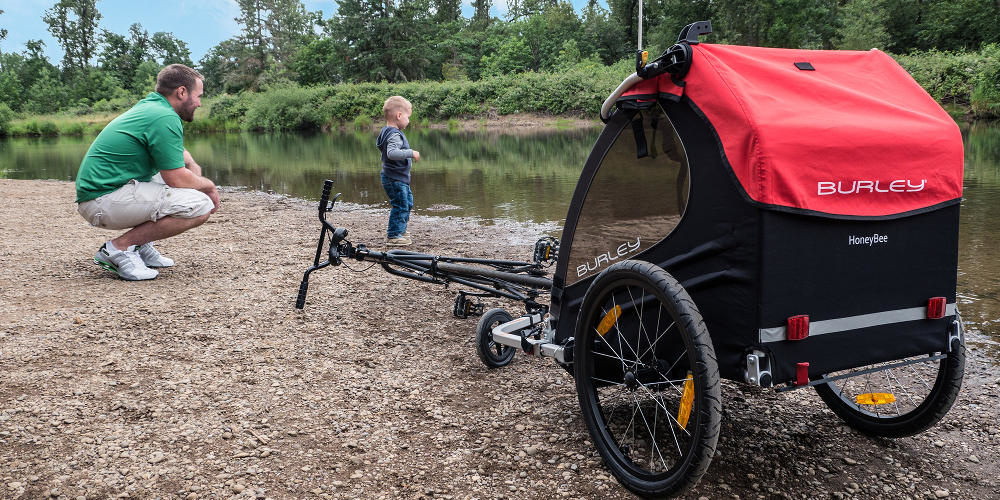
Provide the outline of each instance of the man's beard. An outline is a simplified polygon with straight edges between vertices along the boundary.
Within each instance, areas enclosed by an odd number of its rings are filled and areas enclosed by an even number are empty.
[[[196,108],[192,106],[191,108],[184,107],[178,114],[183,121],[192,122]]]

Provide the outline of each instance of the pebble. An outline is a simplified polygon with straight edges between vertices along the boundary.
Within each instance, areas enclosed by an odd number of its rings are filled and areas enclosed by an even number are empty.
[[[950,495],[950,491],[946,489],[942,489],[940,490],[936,490],[934,494],[938,498],[948,498]]]
[[[980,463],[980,459],[975,455],[970,455],[967,460],[973,463]]]
[[[855,460],[849,457],[844,457],[844,462],[849,465],[855,465],[859,463]]]

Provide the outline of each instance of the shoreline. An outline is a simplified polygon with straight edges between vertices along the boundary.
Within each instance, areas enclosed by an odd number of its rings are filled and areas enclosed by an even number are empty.
[[[203,226],[157,245],[178,263],[150,282],[123,282],[90,262],[93,251],[114,232],[89,227],[76,213],[72,182],[0,179],[0,498],[103,498],[120,495],[188,498],[631,498],[602,464],[585,430],[572,377],[549,360],[517,355],[509,367],[487,370],[474,352],[475,319],[457,320],[451,314],[456,289],[408,281],[386,274],[379,268],[354,273],[344,265],[312,274],[306,310],[292,308],[302,272],[313,260],[319,228],[315,204],[257,191],[227,190],[222,193],[222,208]],[[924,434],[894,440],[866,438],[847,427],[820,402],[814,391],[798,390],[780,394],[727,381],[722,384],[723,430],[712,465],[700,483],[681,498],[994,498],[1000,495],[1000,380],[987,349],[977,347],[981,334],[969,332],[971,342],[961,395],[944,420]],[[530,227],[493,226],[458,217],[415,216],[411,222],[416,251],[458,256],[527,259],[534,242]],[[381,250],[387,209],[338,205],[337,222],[350,229],[350,239]],[[487,307],[503,306],[518,314],[517,304],[489,299]],[[347,263],[363,271],[367,263]]]
[[[564,130],[604,126],[599,120],[583,118],[576,114],[558,115],[547,115],[535,113],[520,113],[516,114],[425,122],[419,121],[410,125],[412,129],[446,130],[468,132],[479,132],[519,134],[538,131]],[[12,120],[6,135],[0,135],[0,139],[72,136],[94,137],[114,118],[120,113],[103,113],[96,115],[42,115]],[[366,129],[377,131],[380,126],[378,122],[363,124],[346,121],[332,123],[318,130],[289,130],[277,132],[271,131],[243,130],[238,127],[231,128],[206,125],[205,118],[198,116],[193,124],[186,127],[185,135],[206,135],[236,133],[266,134],[273,133],[316,133],[347,132]]]

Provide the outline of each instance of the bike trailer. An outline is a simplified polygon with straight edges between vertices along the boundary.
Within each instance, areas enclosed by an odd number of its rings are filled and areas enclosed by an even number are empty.
[[[557,323],[557,339],[572,339],[586,290],[596,275],[620,258],[647,261],[667,270],[686,289],[704,317],[723,377],[763,384],[804,383],[830,372],[947,349],[955,315],[959,204],[962,191],[963,145],[957,124],[892,58],[880,51],[812,51],[690,43],[689,68],[685,75],[667,73],[638,82],[621,95],[583,170],[566,221],[552,293],[552,315]]]

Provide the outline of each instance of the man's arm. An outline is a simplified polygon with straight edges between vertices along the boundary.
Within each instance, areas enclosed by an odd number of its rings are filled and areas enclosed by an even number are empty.
[[[183,153],[184,166],[196,175],[201,176],[202,174],[202,170],[200,166],[193,159],[190,153],[185,149]]]
[[[212,211],[213,213],[219,208],[219,195],[215,185],[210,179],[197,174],[189,167],[159,171],[164,182],[169,186],[177,188],[189,188],[201,191],[208,195],[213,202],[215,207]],[[190,155],[185,152],[185,159],[190,158]],[[200,171],[200,167],[194,164],[198,171]]]

